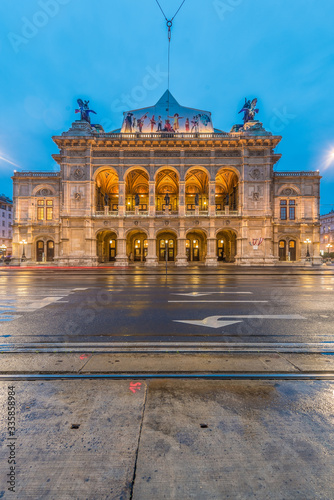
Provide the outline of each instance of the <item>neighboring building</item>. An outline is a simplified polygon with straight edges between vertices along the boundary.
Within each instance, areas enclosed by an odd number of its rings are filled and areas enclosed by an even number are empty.
[[[167,90],[155,106],[125,113],[122,129],[108,133],[82,119],[74,122],[69,130],[52,138],[61,151],[53,156],[60,167],[59,172],[17,172],[13,175],[15,215],[13,250],[16,258],[21,257],[20,241],[27,240],[26,255],[31,263],[52,262],[61,265],[94,265],[110,263],[117,266],[143,262],[149,266],[165,262],[166,250],[168,261],[184,267],[192,262],[215,266],[225,262],[246,265],[271,265],[281,262],[302,263],[306,258],[306,239],[311,240],[310,249],[312,263],[320,263],[319,203],[320,176],[318,171],[275,172],[274,167],[280,158],[275,149],[281,138],[266,131],[260,122],[253,120],[234,126],[229,134],[213,128],[210,112],[181,107]]]
[[[334,210],[330,210],[332,211],[327,214],[323,215],[320,218],[321,225],[320,234],[320,250],[322,254],[330,253],[334,253]]]
[[[13,207],[13,201],[9,198],[2,194],[0,197],[0,253],[1,257],[12,254],[12,239]]]

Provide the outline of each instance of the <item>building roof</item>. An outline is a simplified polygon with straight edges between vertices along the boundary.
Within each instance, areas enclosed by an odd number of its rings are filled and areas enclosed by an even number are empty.
[[[121,130],[122,133],[142,132],[147,133],[162,131],[169,132],[182,132],[180,133],[191,132],[212,133],[214,131],[210,112],[193,108],[184,107],[179,104],[170,92],[167,90],[154,106],[124,112],[124,118]]]
[[[6,203],[9,204],[13,204],[13,201],[8,197],[3,194],[0,194],[0,202]]]

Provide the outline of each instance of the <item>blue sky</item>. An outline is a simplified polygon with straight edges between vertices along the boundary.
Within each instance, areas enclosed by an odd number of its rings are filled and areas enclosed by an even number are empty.
[[[77,98],[90,99],[91,106],[97,113],[96,119],[107,131],[121,127],[122,112],[130,108],[153,105],[167,88],[167,33],[164,20],[155,0],[98,0],[1,0],[0,33],[1,86],[0,99],[0,156],[14,163],[19,167],[0,159],[0,192],[12,196],[11,176],[14,168],[25,170],[54,170],[58,168],[50,155],[58,150],[50,137],[68,129],[78,115],[74,114]],[[332,90],[334,79],[333,24],[334,0],[229,0],[187,0],[174,21],[171,60],[171,92],[182,105],[210,110],[215,127],[228,131],[234,123],[241,122],[238,114],[245,97],[258,97],[259,118],[267,129],[284,137],[276,150],[283,155],[276,170],[320,170],[323,177],[321,191],[321,214],[334,209],[334,157],[330,157],[334,147]],[[168,17],[174,14],[182,0],[159,0]]]

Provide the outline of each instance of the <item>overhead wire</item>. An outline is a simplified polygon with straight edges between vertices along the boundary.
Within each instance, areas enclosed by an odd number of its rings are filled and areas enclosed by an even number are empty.
[[[171,35],[171,29],[173,25],[173,21],[181,9],[184,4],[186,0],[183,0],[174,15],[171,19],[168,19],[164,11],[159,2],[159,0],[155,0],[164,17],[166,21],[166,23],[168,30],[168,108],[167,110],[169,115],[169,99],[170,79],[170,55]]]

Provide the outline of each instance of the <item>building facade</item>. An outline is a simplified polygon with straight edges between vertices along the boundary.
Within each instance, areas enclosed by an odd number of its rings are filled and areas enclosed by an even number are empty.
[[[322,255],[325,255],[329,253],[334,253],[334,210],[330,210],[332,211],[327,214],[323,215],[320,218],[321,225],[320,234],[320,250]]]
[[[0,218],[1,222],[0,233],[0,257],[10,256],[12,253],[12,241],[13,205],[13,201],[9,198],[2,194],[0,197]]]
[[[85,114],[66,132],[52,138],[60,150],[53,156],[59,167],[59,172],[15,172],[13,177],[15,214],[13,248],[14,255],[19,261],[22,250],[22,240],[26,241],[25,255],[29,262],[87,266],[106,265],[124,266],[133,263],[154,266],[167,261],[183,267],[194,263],[215,266],[225,263],[245,265],[268,265],[305,262],[307,253],[305,239],[310,241],[310,262],[320,264],[319,172],[275,172],[274,168],[281,156],[274,151],[281,138],[265,130],[260,122],[252,119],[241,125],[235,125],[229,133],[214,129],[209,112],[180,106],[168,90],[154,107],[125,112],[122,128],[106,134],[99,125],[90,125]]]

